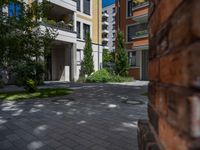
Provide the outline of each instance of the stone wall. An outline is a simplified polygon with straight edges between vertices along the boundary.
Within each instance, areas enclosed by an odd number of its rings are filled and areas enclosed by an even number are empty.
[[[149,102],[148,109],[149,121],[139,121],[138,137],[139,139],[140,150],[200,150],[200,0],[150,0],[149,29],[150,42],[149,65],[149,77],[150,81],[149,88]]]

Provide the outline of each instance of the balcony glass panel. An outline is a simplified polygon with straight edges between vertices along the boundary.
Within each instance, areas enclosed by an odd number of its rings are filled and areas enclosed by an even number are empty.
[[[147,27],[147,23],[143,23],[141,24],[130,26],[128,28],[128,32],[127,37],[128,35],[127,39],[128,37],[128,41],[132,41],[133,38],[137,38],[145,36],[149,35],[148,34]]]
[[[66,31],[70,32],[74,32],[74,12],[69,10],[56,5],[53,5],[52,3],[52,8],[50,9],[48,13],[47,18],[43,18],[42,23],[46,25],[47,26],[49,26],[57,29]]]

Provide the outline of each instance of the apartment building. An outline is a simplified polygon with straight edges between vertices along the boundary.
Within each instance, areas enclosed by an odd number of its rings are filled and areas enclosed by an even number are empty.
[[[93,53],[93,59],[94,63],[95,71],[99,70],[102,66],[102,37],[101,32],[102,34],[102,28],[101,24],[102,20],[102,1],[100,0],[76,0],[77,2],[77,9],[76,13],[77,29],[77,75],[79,76],[80,69],[81,67],[80,65],[82,60],[84,56],[83,54],[83,50],[85,45],[85,39],[87,32],[89,32],[91,36],[92,41]]]
[[[102,9],[102,43],[103,49],[108,49],[110,52],[114,52],[115,50],[115,44],[116,32],[115,27],[116,29],[115,24],[115,17],[116,13],[115,8],[115,4],[114,4],[107,6]]]
[[[46,26],[47,27],[56,29],[58,34],[54,42],[54,46],[49,56],[44,58],[47,64],[47,69],[46,80],[61,81],[76,81],[79,77],[81,66],[81,62],[84,56],[83,51],[85,44],[85,38],[89,32],[92,40],[93,55],[94,67],[95,71],[101,68],[102,62],[102,28],[101,24],[102,20],[102,4],[101,0],[48,0],[52,6],[48,13],[47,18],[40,18],[41,24],[40,28],[45,30]],[[24,0],[25,2],[30,4],[37,1],[34,0]],[[8,7],[5,11],[9,13],[13,9]],[[41,2],[44,0],[39,0],[36,2]]]
[[[128,51],[129,63],[130,66],[129,71],[129,75],[139,80],[148,80],[148,53],[149,45],[147,28],[148,16],[148,8],[149,4],[147,0],[143,0],[145,1],[140,3],[135,3],[131,0],[116,0],[116,31],[122,31],[124,34],[125,43],[127,51]]]
[[[56,21],[60,20],[64,21],[66,25],[65,29],[58,30],[59,32],[58,36],[55,42],[58,43],[57,44],[52,52],[50,60],[48,60],[49,64],[50,72],[51,76],[50,76],[49,80],[55,80],[68,81],[77,80],[79,77],[81,66],[81,62],[84,57],[83,50],[85,46],[85,40],[87,33],[91,33],[90,34],[92,41],[93,54],[94,68],[96,72],[100,68],[102,63],[102,44],[101,46],[102,40],[101,35],[102,29],[100,25],[101,21],[102,4],[101,0],[50,0],[53,6],[52,13],[48,14],[50,18],[55,18]],[[57,18],[62,17],[59,19]]]

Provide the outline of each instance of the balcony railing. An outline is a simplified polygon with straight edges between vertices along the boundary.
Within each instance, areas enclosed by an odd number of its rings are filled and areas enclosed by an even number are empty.
[[[132,39],[141,38],[149,36],[148,35],[148,30],[143,30],[135,32]]]
[[[53,20],[48,20],[45,18],[44,18],[41,23],[42,25],[46,26],[60,30],[67,31],[67,32],[76,33],[74,30],[74,28],[72,24],[68,24],[64,23],[64,21],[57,22]]]
[[[132,6],[133,10],[144,7],[149,5],[149,4],[148,0],[144,0],[144,1],[139,3],[133,2]]]

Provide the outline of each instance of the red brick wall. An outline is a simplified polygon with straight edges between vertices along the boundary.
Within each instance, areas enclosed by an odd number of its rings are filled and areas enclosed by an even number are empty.
[[[150,150],[154,146],[155,149],[168,150],[200,150],[200,0],[150,0],[150,15],[149,22],[150,50],[149,77],[150,81],[149,88],[149,101],[148,110],[149,122],[140,121],[138,131],[140,150]],[[150,139],[145,135],[151,135]]]
[[[129,68],[128,73],[129,71],[128,75],[134,78],[135,80],[139,80],[140,78],[140,68]]]

